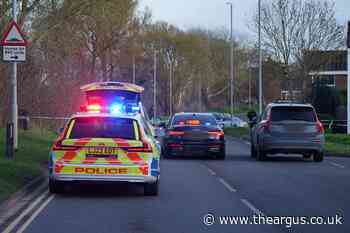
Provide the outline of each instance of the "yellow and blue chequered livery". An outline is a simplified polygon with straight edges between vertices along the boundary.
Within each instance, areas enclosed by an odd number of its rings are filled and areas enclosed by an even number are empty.
[[[50,153],[49,173],[50,175],[50,190],[55,193],[61,190],[64,183],[77,181],[92,182],[102,181],[125,182],[136,182],[145,184],[145,193],[150,190],[154,192],[158,190],[158,182],[160,174],[160,169],[159,165],[160,153],[159,145],[145,121],[140,114],[130,115],[96,114],[79,114],[72,117],[67,124],[64,130],[53,146]]]

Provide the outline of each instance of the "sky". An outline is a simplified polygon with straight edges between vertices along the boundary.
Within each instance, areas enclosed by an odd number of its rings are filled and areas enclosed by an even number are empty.
[[[230,24],[229,18],[230,16],[229,6],[226,4],[227,0],[140,0],[140,9],[144,9],[146,6],[150,8],[153,14],[154,19],[166,21],[181,28],[186,29],[199,26],[203,28],[210,29],[222,28],[224,27],[229,28]],[[257,4],[258,0],[231,0],[234,6],[234,15],[233,19],[234,23],[234,30],[236,34],[248,34],[251,32],[247,25],[248,25],[254,14],[257,10]],[[337,19],[340,23],[345,25],[346,21],[350,19],[350,0],[332,0],[335,2],[336,14]]]

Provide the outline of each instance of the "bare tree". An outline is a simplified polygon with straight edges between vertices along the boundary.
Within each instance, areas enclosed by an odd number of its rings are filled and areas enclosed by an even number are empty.
[[[343,32],[343,27],[337,24],[335,16],[334,3],[329,1],[311,0],[271,0],[270,2],[263,4],[261,18],[263,45],[276,61],[281,62],[285,67],[285,78],[289,78],[289,68],[292,64],[304,69],[303,63],[304,51],[337,49],[343,46],[344,37]],[[255,30],[258,26],[258,17],[255,15],[254,20]],[[292,83],[289,83],[289,89],[292,90]]]

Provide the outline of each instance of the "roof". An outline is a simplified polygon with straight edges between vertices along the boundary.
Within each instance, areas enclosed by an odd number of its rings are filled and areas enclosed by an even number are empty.
[[[72,118],[76,118],[93,117],[113,117],[126,118],[130,119],[139,120],[140,119],[140,115],[139,113],[125,114],[126,113],[120,114],[102,113],[90,113],[81,112],[74,114],[70,117]]]
[[[80,87],[81,90],[87,92],[87,91],[102,90],[123,90],[138,93],[142,93],[144,90],[144,88],[140,86],[131,83],[121,82],[94,82],[96,83],[91,83]]]

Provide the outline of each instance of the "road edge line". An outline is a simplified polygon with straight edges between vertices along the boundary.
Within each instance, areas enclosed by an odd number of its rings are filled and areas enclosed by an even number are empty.
[[[5,230],[2,231],[2,233],[10,233],[19,223],[23,218],[39,204],[40,204],[40,201],[46,197],[49,192],[48,190],[34,200],[33,201],[22,213],[9,224],[10,225],[6,227]]]
[[[55,195],[53,194],[47,198],[45,202],[41,204],[41,205],[30,217],[18,230],[16,233],[21,233],[25,231],[26,229],[35,219],[49,203],[54,199]]]

